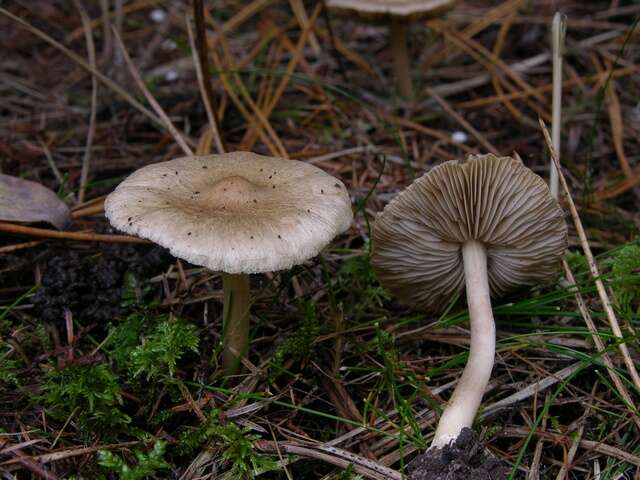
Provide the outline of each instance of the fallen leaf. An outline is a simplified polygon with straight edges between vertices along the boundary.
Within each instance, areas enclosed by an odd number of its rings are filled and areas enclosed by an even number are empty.
[[[71,224],[71,215],[68,206],[52,191],[38,183],[7,175],[0,174],[0,220],[19,222],[47,222],[62,230]]]

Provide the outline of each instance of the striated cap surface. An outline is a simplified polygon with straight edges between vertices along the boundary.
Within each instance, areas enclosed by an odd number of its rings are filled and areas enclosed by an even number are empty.
[[[534,284],[553,274],[567,245],[567,229],[563,213],[543,180],[520,162],[509,157],[489,155],[469,155],[467,162],[449,161],[438,166],[414,182],[390,202],[376,220],[373,230],[373,246],[372,263],[381,283],[406,303],[429,310],[437,310],[450,301],[464,286],[464,269],[461,248],[465,241],[476,240],[484,244],[487,254],[489,283],[492,295],[500,295],[518,286]]]
[[[126,178],[105,200],[105,213],[113,226],[125,232],[145,238],[169,249],[173,255],[212,270],[230,273],[256,273],[287,269],[316,255],[336,236],[348,228],[353,216],[349,195],[343,183],[315,166],[297,161],[268,157],[246,152],[234,152],[218,155],[184,157],[143,167]]]
[[[327,0],[327,7],[332,10],[338,13],[355,16],[370,21],[383,21],[392,19],[392,18],[410,21],[436,16],[452,8],[455,4],[455,0]]]

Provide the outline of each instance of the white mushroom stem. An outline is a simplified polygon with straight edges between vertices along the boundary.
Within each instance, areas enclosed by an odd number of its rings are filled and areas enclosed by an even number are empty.
[[[464,427],[471,427],[491,375],[495,354],[495,326],[491,306],[487,270],[487,256],[483,244],[477,241],[468,241],[463,244],[462,250],[463,256],[467,299],[470,319],[471,341],[468,361],[448,405],[445,409],[439,423],[431,447],[441,448],[454,441]]]
[[[248,274],[232,274],[222,273],[224,298],[223,317],[223,342],[222,363],[225,374],[232,375],[238,372],[240,360],[246,356],[249,342],[250,310],[250,286]]]
[[[392,20],[390,24],[390,31],[394,70],[395,82],[399,92],[403,97],[409,100],[413,98],[413,88],[410,64],[407,45],[407,25],[397,20]]]

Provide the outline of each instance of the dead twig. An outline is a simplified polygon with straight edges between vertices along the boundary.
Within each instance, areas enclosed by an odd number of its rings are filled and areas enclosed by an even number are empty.
[[[540,125],[551,156],[558,170],[560,183],[568,203],[570,210],[583,251],[587,260],[592,277],[594,281],[602,304],[613,333],[619,342],[618,346],[629,373],[636,388],[640,392],[640,378],[629,352],[610,300],[600,276],[598,268],[592,253],[583,227],[567,183],[562,171],[553,145],[544,121],[540,119]]]
[[[84,200],[91,159],[91,150],[96,127],[97,92],[98,85],[96,76],[92,75],[91,80],[92,89],[89,126],[83,159],[77,203],[82,203]],[[79,0],[74,0],[74,4],[80,15],[84,31],[88,54],[89,64],[93,69],[96,69],[96,60],[95,47],[88,14],[82,4]]]
[[[634,403],[624,384],[620,378],[603,342],[587,306],[578,289],[572,271],[564,258],[562,262],[564,269],[566,278],[574,292],[575,298],[580,312],[590,333],[597,350],[601,356],[603,362],[607,369],[607,372],[623,399],[631,415],[631,417],[640,432],[640,418],[635,410]]]
[[[150,243],[146,240],[141,238],[122,235],[113,235],[90,233],[61,231],[31,227],[23,226],[4,222],[0,222],[0,232],[2,232],[19,235],[24,235],[33,237],[80,241],[92,241],[116,243]]]
[[[8,462],[2,462],[5,464],[10,463],[17,463],[30,472],[36,477],[47,480],[59,480],[57,476],[47,470],[41,465],[30,457],[26,455],[18,448],[17,449],[13,447],[7,439],[0,438],[0,455],[6,453],[11,453],[14,457],[14,459]]]
[[[562,62],[566,31],[566,16],[556,12],[553,19],[552,28],[553,80],[552,81],[553,86],[552,95],[552,139],[559,161],[561,152],[560,143],[560,138],[562,123],[561,113],[562,111]],[[557,200],[559,191],[558,180],[558,173],[555,166],[552,161],[550,168],[550,178],[549,183],[552,196]]]
[[[161,120],[163,124],[173,137],[176,142],[187,156],[193,156],[193,152],[183,137],[173,124],[160,105],[149,91],[136,67],[131,59],[121,38],[116,29],[114,27],[113,31],[116,42],[121,51],[131,74],[139,88],[147,100]]]
[[[17,23],[30,32],[61,52],[89,73],[97,78],[109,88],[119,95],[137,110],[149,118],[157,124],[164,127],[165,125],[162,120],[132,97],[128,92],[89,64],[79,56],[41,30],[33,26],[0,6],[0,14],[4,15]]]
[[[581,439],[579,443],[579,447],[588,450],[597,452],[604,455],[624,461],[640,467],[640,457],[624,451],[616,447],[595,441]],[[545,431],[536,430],[532,433],[538,437],[553,443],[557,443],[566,445],[571,443],[572,437],[567,435]],[[526,437],[530,435],[532,431],[528,428],[516,427],[508,427],[500,431],[502,435],[508,437]]]
[[[478,141],[484,148],[495,155],[500,155],[498,149],[494,146],[479,132],[449,105],[449,103],[432,90],[427,87],[427,92],[443,109],[447,113]]]
[[[323,444],[303,446],[298,444],[279,442],[274,442],[263,440],[259,440],[255,445],[258,450],[270,453],[277,453],[280,451],[309,458],[314,458],[344,468],[353,465],[354,470],[358,473],[368,478],[376,480],[402,480],[402,475],[398,472],[365,458],[335,447]]]
[[[197,78],[213,137],[218,153],[223,153],[226,149],[220,135],[219,123],[216,114],[214,95],[209,76],[210,75],[208,43],[206,36],[203,0],[193,0],[193,11],[196,28],[196,34],[195,39],[189,22],[187,19],[187,30],[190,43],[194,56],[197,56],[197,61],[194,61]]]

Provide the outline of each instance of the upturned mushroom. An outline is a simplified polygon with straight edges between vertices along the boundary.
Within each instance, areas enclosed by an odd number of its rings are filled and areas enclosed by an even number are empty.
[[[246,152],[234,152],[216,155],[186,157],[145,166],[129,176],[105,200],[105,212],[112,225],[122,231],[148,239],[170,250],[172,254],[193,264],[222,272],[224,296],[223,367],[228,374],[236,372],[239,361],[248,351],[250,299],[249,274],[287,269],[317,255],[333,238],[348,228],[353,216],[349,195],[343,183],[315,166],[303,162],[263,156]]]
[[[489,155],[470,155],[466,161],[448,161],[434,168],[393,199],[378,216],[373,229],[373,266],[381,283],[407,304],[435,312],[448,303],[465,287],[469,312],[471,340],[468,360],[461,377],[443,413],[433,439],[432,447],[442,448],[457,438],[463,428],[471,426],[490,378],[495,356],[495,329],[490,296],[499,296],[519,286],[537,284],[555,273],[567,244],[567,229],[562,211],[543,180],[520,162],[509,157]]]
[[[337,13],[347,15],[367,21],[377,23],[385,23],[389,26],[394,66],[394,73],[397,89],[402,96],[408,99],[413,99],[413,87],[407,43],[407,29],[410,24],[421,19],[432,18],[440,15],[453,7],[456,0],[327,0],[326,4],[329,9]]]

